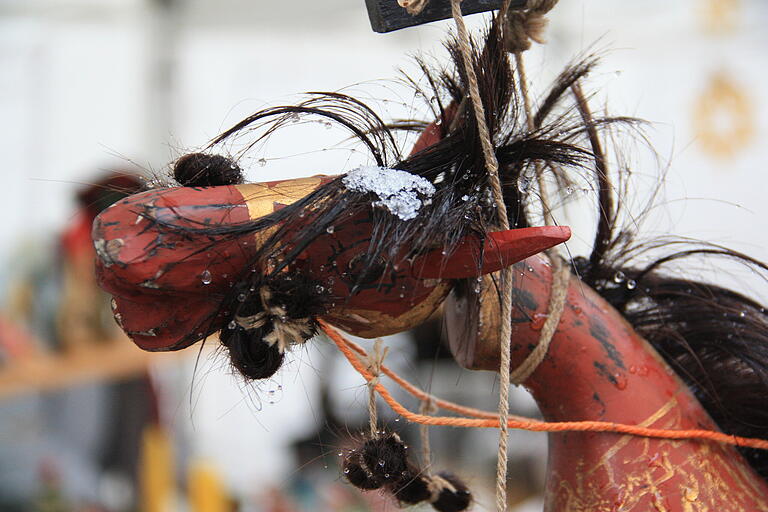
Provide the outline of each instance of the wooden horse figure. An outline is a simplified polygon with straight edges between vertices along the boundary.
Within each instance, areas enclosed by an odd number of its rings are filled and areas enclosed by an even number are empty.
[[[423,66],[440,108],[436,120],[418,125],[422,135],[408,156],[399,155],[392,133],[415,124],[387,125],[360,101],[337,93],[316,94],[298,105],[271,108],[252,115],[215,139],[211,147],[263,128],[267,134],[294,115],[316,115],[341,124],[363,143],[376,163],[342,175],[263,183],[245,183],[235,160],[200,152],[182,157],[174,166],[174,178],[180,187],[155,189],[128,197],[100,215],[93,228],[99,281],[114,297],[115,318],[136,343],[147,350],[177,350],[217,333],[236,367],[246,378],[268,378],[280,367],[288,348],[312,338],[322,321],[370,339],[419,325],[442,306],[454,358],[467,368],[499,371],[499,343],[511,343],[513,368],[522,363],[537,346],[554,286],[564,286],[565,302],[544,358],[524,381],[548,422],[592,420],[676,431],[709,430],[765,439],[768,435],[768,414],[763,406],[768,383],[768,319],[759,304],[731,290],[663,273],[664,263],[689,256],[726,256],[763,272],[764,264],[708,244],[677,250],[643,266],[632,265],[633,234],[620,228],[599,135],[600,128],[632,120],[592,117],[577,84],[595,64],[591,60],[569,67],[558,79],[527,125],[498,24],[471,51],[512,229],[501,232],[471,103],[467,99],[467,75],[457,42],[450,45],[456,69],[435,73]],[[768,511],[768,462],[763,452],[702,440],[663,439],[619,434],[614,431],[550,432],[546,511]],[[576,271],[558,285],[551,259],[538,254],[568,239],[568,227],[530,227],[532,188],[524,186],[533,170],[546,167],[565,185],[570,173],[593,174],[602,215],[591,256],[574,260]],[[499,340],[498,294],[492,273],[514,264],[512,338]],[[382,485],[399,492],[408,485],[387,473]],[[444,503],[434,495],[431,500],[438,510],[464,510]],[[360,475],[361,486],[370,484],[370,470]],[[564,106],[572,91],[576,106]]]

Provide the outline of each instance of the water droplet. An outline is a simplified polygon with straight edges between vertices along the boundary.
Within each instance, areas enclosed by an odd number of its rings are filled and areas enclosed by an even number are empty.
[[[443,182],[445,178],[445,174],[446,173],[442,172],[438,174],[433,181],[433,184],[438,184]]]
[[[231,330],[236,328],[237,326],[236,322],[233,320],[228,323],[228,328]]]
[[[619,284],[620,283],[624,282],[626,278],[625,274],[621,271],[617,271],[614,275],[613,279],[615,283]]]
[[[529,272],[534,272],[534,268],[530,265],[526,267],[526,270]]]
[[[326,228],[326,232],[329,234],[330,234],[334,233],[335,229],[334,226],[331,225]]]
[[[389,473],[385,473],[384,476],[385,479],[389,479],[390,478],[390,474]]]
[[[212,281],[212,276],[210,271],[206,269],[202,272],[201,276],[201,280],[204,285],[209,285]]]
[[[278,385],[277,388],[278,391],[282,391],[283,388],[282,385]]]
[[[344,474],[349,474],[350,470],[349,468],[345,468],[343,471]]]
[[[331,129],[332,127],[332,123],[329,121],[325,121],[322,123],[325,129]]]
[[[261,158],[257,160],[257,164],[261,167],[262,167],[266,166],[267,162],[268,161],[264,158]]]
[[[343,452],[338,452],[337,456],[338,455],[340,457],[344,456],[343,455]]]
[[[404,298],[405,295],[402,293],[400,293],[399,296],[400,298]]]
[[[324,286],[318,285],[315,288],[316,292],[319,293],[323,293],[325,290]]]
[[[243,302],[245,301],[247,296],[246,295],[245,293],[240,293],[237,298],[237,299],[239,302]]]
[[[739,316],[741,318],[745,318],[746,316],[746,312],[744,311],[740,311]]]
[[[626,286],[629,290],[633,290],[636,288],[637,284],[637,282],[633,279],[629,279],[626,284]]]
[[[400,421],[400,418],[394,418],[396,419],[393,421],[398,422]]]
[[[386,462],[382,459],[379,459],[378,462],[378,466],[380,467],[384,467],[385,463]]]
[[[535,313],[530,323],[530,329],[537,331],[542,329],[546,320],[549,315],[541,313]]]

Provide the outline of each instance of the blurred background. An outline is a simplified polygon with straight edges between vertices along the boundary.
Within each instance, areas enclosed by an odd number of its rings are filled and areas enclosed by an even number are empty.
[[[224,355],[210,347],[171,354],[142,354],[119,332],[111,317],[108,299],[92,280],[89,224],[98,211],[118,198],[111,189],[132,190],[144,180],[166,180],[169,162],[204,145],[219,132],[261,107],[296,102],[303,91],[344,91],[372,103],[385,119],[429,116],[425,104],[402,83],[400,70],[419,80],[412,55],[447,61],[441,42],[452,24],[443,22],[384,35],[371,32],[363,0],[268,2],[233,0],[0,0],[0,146],[3,155],[0,251],[0,511],[226,511],[393,510],[398,508],[375,493],[362,496],[341,480],[338,454],[365,427],[367,396],[361,379],[321,340],[308,344],[269,382],[251,386],[233,375]],[[563,0],[550,16],[549,43],[526,54],[534,95],[543,90],[566,63],[592,52],[603,60],[587,85],[594,109],[649,120],[646,136],[655,151],[627,151],[638,183],[628,202],[640,204],[663,174],[667,188],[643,229],[648,234],[674,233],[724,244],[768,261],[764,167],[768,159],[768,95],[764,93],[768,74],[768,4],[762,0],[696,0],[625,2],[606,0]],[[345,172],[368,161],[365,154],[345,144],[344,133],[318,122],[301,122],[240,161],[251,181]],[[494,375],[460,370],[440,347],[439,328],[427,325],[420,333],[392,337],[388,364],[439,396],[477,407],[495,408],[497,387]],[[478,497],[474,510],[492,510],[497,432],[432,429],[434,467],[463,474]],[[546,449],[545,435],[513,432],[510,453],[510,502],[516,511],[540,511]],[[578,209],[578,201],[561,213],[576,228],[570,252],[580,254],[592,238],[590,209]],[[535,406],[522,389],[513,396],[514,413],[536,415]],[[416,434],[382,407],[383,420],[415,440]],[[767,298],[749,277],[734,276],[746,290]],[[480,14],[467,19],[479,29],[487,18]],[[712,267],[701,272],[726,280]]]

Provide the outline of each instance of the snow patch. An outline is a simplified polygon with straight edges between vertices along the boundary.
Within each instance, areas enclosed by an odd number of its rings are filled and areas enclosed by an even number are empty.
[[[409,220],[415,218],[423,204],[421,198],[430,198],[435,192],[435,188],[428,180],[405,171],[375,166],[365,166],[350,171],[342,180],[343,184],[350,190],[362,193],[373,193],[380,199],[372,204],[376,207],[383,207],[402,220]]]

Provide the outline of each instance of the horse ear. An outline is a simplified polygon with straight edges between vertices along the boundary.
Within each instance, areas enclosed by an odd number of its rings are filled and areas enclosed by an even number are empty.
[[[436,249],[417,259],[412,267],[414,276],[423,279],[433,278],[440,279],[456,279],[476,277],[500,270],[568,240],[572,234],[570,228],[565,226],[546,226],[515,229],[488,233],[484,240],[476,236],[469,236],[462,239],[453,251],[449,253]]]

